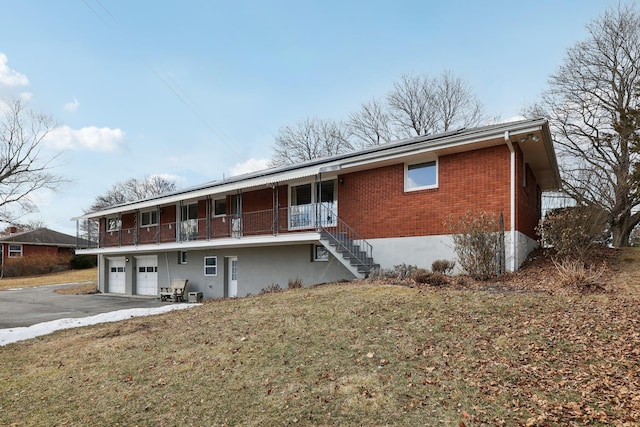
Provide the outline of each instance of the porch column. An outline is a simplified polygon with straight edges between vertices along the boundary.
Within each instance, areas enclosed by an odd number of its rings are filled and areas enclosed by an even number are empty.
[[[273,214],[272,231],[274,236],[277,236],[279,231],[279,191],[278,184],[277,182],[274,184],[272,184],[273,196],[272,194],[273,200]]]

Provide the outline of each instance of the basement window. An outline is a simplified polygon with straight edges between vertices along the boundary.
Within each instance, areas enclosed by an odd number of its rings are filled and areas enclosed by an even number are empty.
[[[328,261],[329,259],[329,253],[327,249],[324,246],[320,245],[314,245],[313,250],[313,261]]]
[[[217,276],[217,257],[215,256],[207,256],[209,257],[204,257],[204,275],[207,276]]]
[[[405,165],[405,191],[412,191],[432,188],[436,188],[438,183],[437,180],[437,161],[430,161],[421,163],[409,165],[410,164]]]

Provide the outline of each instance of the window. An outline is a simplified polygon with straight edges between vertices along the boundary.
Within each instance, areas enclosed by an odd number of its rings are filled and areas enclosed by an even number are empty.
[[[178,254],[178,263],[181,264],[187,264],[187,252],[185,251],[179,251]]]
[[[420,190],[420,189],[433,188],[437,187],[437,161],[430,161],[427,162],[406,166],[405,177],[405,191]]]
[[[22,245],[9,245],[8,252],[8,256],[11,257],[22,257],[23,253],[22,252]]]
[[[193,203],[195,204],[191,204],[182,206],[181,214],[181,218],[183,221],[190,220],[197,220],[198,216],[198,203]]]
[[[153,210],[151,211],[141,212],[141,221],[140,219],[141,226],[148,226],[157,225],[158,223],[158,214],[157,210]]]
[[[296,206],[310,204],[312,203],[312,184],[307,184],[299,185],[291,188],[291,205]]]
[[[107,221],[107,231],[116,231],[120,230],[122,222],[120,218],[116,217],[110,217],[112,218],[107,218],[106,223]]]
[[[319,225],[326,226],[335,226],[337,215],[337,179],[319,182],[303,184],[289,187],[289,229],[297,229],[312,228]]]
[[[180,210],[181,220],[180,241],[189,241],[196,240],[198,236],[198,203],[193,203],[195,204],[183,205]]]
[[[239,214],[242,210],[242,200],[240,195],[234,195],[230,197],[230,214],[233,215],[239,215]]]
[[[215,256],[211,256],[207,257],[204,257],[204,275],[207,276],[216,276],[217,274],[217,257]]]
[[[214,216],[222,216],[226,215],[226,198],[224,199],[220,199],[214,200]]]
[[[313,258],[314,261],[328,261],[329,257],[329,253],[327,249],[324,246],[320,245],[314,245],[314,249]]]

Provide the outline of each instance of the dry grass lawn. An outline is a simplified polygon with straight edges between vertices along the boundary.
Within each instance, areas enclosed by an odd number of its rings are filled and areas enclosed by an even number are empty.
[[[77,283],[85,285],[92,284],[95,289],[97,276],[97,268],[92,269],[74,270],[70,270],[58,273],[47,275],[10,278],[4,278],[0,279],[0,290],[3,290],[15,288],[23,288],[55,284],[72,283]]]
[[[137,425],[141,426],[210,425],[302,425],[325,426],[394,425],[505,426],[632,425],[640,424],[640,283],[640,251],[625,251],[610,257],[607,290],[599,293],[553,292],[543,289],[554,285],[550,273],[538,265],[510,277],[517,286],[505,281],[474,289],[416,287],[358,282],[315,287],[239,299],[213,301],[201,306],[161,315],[62,331],[44,337],[0,347],[0,425],[30,426],[47,425]]]

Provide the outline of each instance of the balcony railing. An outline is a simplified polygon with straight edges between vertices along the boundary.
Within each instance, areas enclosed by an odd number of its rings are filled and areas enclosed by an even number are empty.
[[[184,221],[141,226],[137,228],[125,228],[100,233],[97,245],[93,244],[93,247],[111,247],[209,240],[223,238],[242,238],[246,236],[275,235],[282,233],[295,232],[307,230],[318,230],[336,225],[337,217],[336,209],[334,204],[322,204],[318,203],[243,213],[242,215],[233,215],[215,216],[211,218],[192,219]],[[82,239],[79,231],[77,242],[83,242],[92,239]],[[92,246],[78,243],[78,248],[88,248]]]

